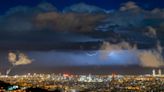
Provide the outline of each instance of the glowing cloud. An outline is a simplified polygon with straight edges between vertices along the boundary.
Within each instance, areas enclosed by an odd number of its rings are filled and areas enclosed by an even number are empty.
[[[8,54],[8,59],[10,63],[14,64],[16,61],[16,54],[11,52]]]
[[[145,34],[150,37],[156,37],[156,33],[157,35],[156,30],[156,29],[150,26],[148,26],[147,29],[148,29],[146,33]]]
[[[139,50],[136,45],[131,46],[130,44],[126,42],[122,42],[117,44],[113,44],[106,42],[104,42],[101,47],[101,50],[103,50],[101,54],[101,58],[104,59],[108,59],[106,58],[112,55],[113,55],[114,52],[116,57],[116,55],[121,55],[118,53],[124,53],[124,58],[126,54],[127,55],[131,55],[129,54],[130,52],[132,56],[133,54],[137,59],[138,57],[138,64],[144,67],[159,67],[164,66],[163,58],[162,53],[161,55],[163,49],[158,41],[156,49],[148,50]],[[122,60],[124,60],[123,58]],[[129,57],[130,59],[130,56]]]
[[[28,58],[25,54],[21,53],[18,55],[18,59],[17,56],[17,54],[16,54],[12,52],[11,51],[8,55],[8,59],[9,61],[12,65],[12,67],[7,70],[6,73],[8,75],[12,69],[16,66],[21,65],[26,65],[32,63],[32,60]]]
[[[138,53],[140,61],[141,61],[141,66],[148,67],[159,67],[164,65],[163,58],[159,52],[151,50],[147,51],[142,51]]]
[[[139,9],[139,6],[135,4],[137,3],[130,1],[128,2],[123,4],[123,6],[119,9],[122,11],[128,10],[131,9]]]
[[[21,53],[19,55],[19,60],[14,63],[14,65],[24,65],[32,63],[32,62],[25,54]]]
[[[101,46],[100,50],[104,50],[103,51],[101,54],[101,58],[104,59],[109,55],[107,54],[113,51],[117,51],[128,50],[135,50],[137,48],[136,45],[131,46],[129,43],[123,41],[123,42],[116,44],[112,44],[108,42],[103,42],[102,46]]]

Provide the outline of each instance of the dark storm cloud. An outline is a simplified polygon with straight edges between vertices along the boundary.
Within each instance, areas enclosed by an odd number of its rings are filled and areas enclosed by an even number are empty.
[[[25,32],[27,31],[36,30],[35,23],[35,17],[38,13],[56,11],[56,8],[52,5],[48,3],[42,3],[35,7],[22,6],[18,6],[10,9],[3,15],[1,15],[0,21],[0,25],[1,31],[7,31],[14,32],[21,31]]]
[[[86,5],[79,4],[68,7],[62,11],[57,10],[52,4],[46,3],[39,4],[39,5],[34,7],[24,6],[20,6],[12,8],[3,15],[0,16],[0,50],[28,50],[28,54],[31,58],[35,60],[30,66],[30,68],[39,67],[70,66],[101,65],[138,65],[142,67],[160,67],[164,65],[163,60],[163,47],[164,43],[163,38],[164,30],[163,32],[164,24],[164,9],[160,9],[146,10],[139,6],[134,2],[128,2],[121,5],[119,9],[112,12],[107,12],[109,11],[93,6],[82,7]],[[56,48],[58,52],[45,52],[42,50],[56,50]],[[85,49],[86,51],[75,53],[72,50],[84,50]],[[62,48],[62,52],[58,50],[58,48]],[[70,50],[70,52],[65,51],[65,49]],[[102,59],[105,54],[106,59]],[[89,53],[90,51],[94,51],[94,53]],[[38,51],[30,51],[32,50],[40,50]],[[102,42],[105,41],[105,43]]]
[[[145,10],[134,2],[126,2],[128,3],[124,3],[121,5],[119,10],[115,10],[114,12],[108,13],[109,10],[102,9],[95,6],[93,6],[87,5],[82,3],[73,5],[64,9],[63,11],[68,11],[66,12],[61,12],[56,9],[52,4],[48,3],[42,3],[38,5],[35,7],[23,6],[19,6],[12,8],[9,10],[3,15],[1,15],[0,20],[0,26],[1,30],[8,31],[24,31],[39,30],[43,30],[64,31],[68,31],[83,32],[94,31],[95,28],[98,27],[98,23],[104,30],[105,26],[107,29],[105,30],[110,30],[112,25],[117,25],[116,28],[122,29],[126,28],[127,29],[132,28],[130,29],[136,30],[138,27],[140,31],[142,26],[142,28],[150,26],[154,27],[158,26],[163,27],[162,25],[164,24],[162,20],[164,19],[164,10],[162,9],[158,9],[156,8],[152,10]],[[104,13],[101,12],[104,11]]]
[[[1,44],[0,49],[8,49],[6,50],[15,49],[24,49],[22,50],[30,49],[34,50],[40,48],[40,50],[45,48],[48,49],[52,49],[60,47],[64,47],[59,45],[69,44],[67,43],[71,42],[73,43],[76,42],[88,42],[97,41],[101,40],[99,38],[95,38],[85,35],[78,33],[72,33],[75,32],[85,32],[92,31],[97,24],[97,22],[104,18],[104,15],[81,14],[73,13],[65,13],[65,14],[58,11],[52,4],[47,3],[43,3],[41,4],[40,4],[35,7],[23,6],[19,6],[12,8],[5,13],[5,14],[0,16],[0,44]]]
[[[123,44],[123,45],[119,43],[114,45],[109,43],[103,44],[102,46],[108,53],[112,51],[118,52],[123,51],[121,52],[125,52],[124,49],[128,50],[129,52],[134,54],[137,55],[138,58],[141,66],[146,67],[160,67],[164,65],[162,51],[163,53],[163,48],[160,43],[161,39],[159,39],[159,33],[160,33],[164,34],[161,31],[161,27],[159,27],[161,23],[163,23],[164,22],[160,20],[164,20],[164,13],[162,9],[154,9],[150,11],[142,9],[143,8],[137,5],[133,2],[128,2],[123,4],[119,11],[115,11],[115,12],[112,16],[111,14],[112,19],[111,20],[109,16],[109,19],[103,23],[108,23],[110,27],[110,25],[117,25],[117,26],[114,30],[121,34],[124,34],[131,35],[134,33],[139,32],[138,36],[137,34],[136,34],[139,38],[139,35],[143,35],[145,37],[151,38],[155,40],[156,47],[149,49],[148,48],[140,50],[137,46],[130,45],[130,43],[128,42],[124,42],[127,44]],[[146,41],[139,41],[142,42],[146,43]],[[127,30],[121,32],[120,30]],[[142,39],[140,40],[144,40],[146,39]],[[131,33],[131,34],[128,33],[132,32]],[[102,54],[104,54],[103,52]],[[154,13],[155,12],[157,13]],[[126,48],[123,48],[124,47]]]
[[[46,29],[60,31],[66,31],[83,32],[88,32],[93,31],[99,21],[103,19],[106,16],[98,14],[97,15],[85,14],[70,13],[66,13],[62,14],[64,13],[48,12],[50,13],[42,13],[37,15],[36,20],[36,24],[39,29],[44,29],[44,28]]]
[[[140,62],[138,64],[143,67],[160,67],[164,66],[163,58],[162,53],[163,49],[160,44],[161,43],[158,43],[156,48],[155,49],[143,50],[138,49],[136,45],[131,45],[127,42],[123,42],[116,44],[111,44],[107,42],[104,42],[102,46],[101,45],[101,50],[103,50],[101,54],[102,59],[107,59],[111,54],[115,53],[115,56],[117,56],[120,54],[118,53],[123,53],[123,55],[125,55],[123,58],[122,60],[124,61],[123,59],[126,58],[127,55],[125,54],[129,54],[127,53],[134,55],[138,60],[136,61]],[[133,56],[128,55],[129,58]],[[134,61],[133,63],[135,63]]]
[[[42,3],[35,7],[21,6],[19,6],[12,8],[3,15],[1,15],[0,20],[0,26],[1,30],[6,31],[10,31],[14,32],[21,31],[42,30],[62,31],[68,31],[85,32],[91,31],[96,27],[97,23],[105,17],[105,15],[101,14],[95,15],[89,14],[85,14],[69,13],[64,13],[58,12],[56,8],[52,5],[48,3]]]
[[[164,13],[163,9],[159,9],[147,10],[141,9],[143,8],[138,6],[133,2],[128,2],[126,3],[122,6],[121,6],[120,10],[118,10],[111,14],[111,16],[104,22],[106,23],[110,26],[111,25],[117,25],[119,29],[132,29],[132,31],[139,30],[139,31],[143,29],[142,28],[149,26],[156,27],[163,23],[164,17]],[[152,13],[155,12],[157,13]]]
[[[34,7],[24,6],[18,6],[9,10],[3,15],[0,16],[0,32],[8,35],[6,36],[2,35],[1,44],[8,43],[13,44],[17,43],[26,44],[53,44],[57,42],[86,42],[108,40],[114,39],[111,41],[117,40],[119,41],[124,40],[132,42],[132,43],[147,44],[153,47],[152,44],[156,44],[156,41],[160,41],[163,26],[164,14],[163,9],[144,10],[143,8],[139,6],[134,2],[128,2],[121,5],[119,9],[109,13],[108,10],[102,9],[97,7],[84,4],[79,4],[68,7],[61,12],[56,9],[52,4],[48,3],[42,3]],[[52,30],[54,32],[48,32]],[[107,35],[111,33],[113,35]],[[6,46],[10,46],[9,44]]]
[[[152,10],[146,10],[139,6],[134,2],[128,2],[126,3],[125,3],[121,6],[119,10],[117,10],[113,13],[110,15],[109,19],[108,19],[104,22],[109,24],[107,25],[116,25],[123,29],[124,28],[128,28],[126,29],[130,28],[134,30],[138,28],[141,28],[138,30],[142,30],[143,27],[150,26],[159,26],[162,22],[163,24],[164,17],[164,13],[163,9],[158,9],[156,8]]]

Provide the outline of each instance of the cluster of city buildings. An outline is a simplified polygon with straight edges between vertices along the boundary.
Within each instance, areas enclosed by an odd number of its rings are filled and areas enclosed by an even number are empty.
[[[152,75],[155,76],[162,76],[162,70],[160,69],[158,69],[158,73],[156,75],[156,70],[154,68],[152,71]]]
[[[113,92],[111,91],[118,92],[130,92],[128,91],[139,92],[143,91],[146,92],[163,92],[164,90],[164,77],[162,74],[161,68],[160,70],[159,68],[157,75],[155,70],[156,69],[152,70],[152,75],[118,75],[114,74],[110,75],[94,75],[88,74],[90,75],[80,75],[60,74],[35,74],[37,73],[31,74],[29,73],[25,75],[17,75],[13,76],[3,75],[0,76],[0,80],[2,80],[7,83],[9,83],[14,86],[12,86],[7,89],[4,89],[6,90],[13,91],[17,90],[22,91],[23,91],[29,88],[40,88],[45,89],[49,91],[52,91],[56,89],[60,89],[61,91],[62,92]],[[5,90],[0,87],[0,91]]]

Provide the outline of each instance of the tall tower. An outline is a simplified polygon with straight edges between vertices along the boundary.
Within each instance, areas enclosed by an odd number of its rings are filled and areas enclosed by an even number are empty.
[[[158,75],[161,76],[162,74],[162,72],[160,68],[158,71]]]
[[[154,68],[152,71],[152,75],[155,76],[156,75],[155,70]]]

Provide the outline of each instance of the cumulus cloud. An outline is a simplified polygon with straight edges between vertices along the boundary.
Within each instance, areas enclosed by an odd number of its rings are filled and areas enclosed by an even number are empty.
[[[52,12],[57,11],[57,8],[53,5],[51,3],[43,2],[44,3],[40,3],[37,7],[39,9],[44,12]]]
[[[34,15],[35,14],[33,9],[32,11],[32,8],[24,6],[17,6],[19,7],[11,8],[9,11],[5,12],[7,13],[1,16],[4,18],[0,19],[0,25],[1,31],[6,31],[19,33],[17,32],[26,32],[30,31],[34,29],[33,21]]]
[[[120,50],[124,49],[125,50],[132,49],[136,49],[137,48],[136,45],[132,45],[134,46],[130,45],[128,42],[122,41],[124,42],[121,42],[117,44],[112,44],[108,42],[103,42],[102,47],[101,45],[101,50],[105,50],[109,51],[114,50]]]
[[[102,28],[103,30],[107,30],[111,29],[112,25],[117,25],[116,27],[120,29],[129,29],[129,28],[136,30],[136,28],[140,29],[149,26],[155,29],[157,29],[153,27],[156,25],[162,25],[161,21],[156,21],[157,19],[161,20],[164,16],[163,11],[160,9],[155,9],[151,11],[145,10],[143,9],[134,2],[129,2],[125,3],[121,6],[120,10],[122,11],[116,10],[115,12],[107,13],[94,13],[97,11],[106,11],[102,9],[91,5],[81,4],[76,4],[65,9],[62,11],[68,11],[66,12],[61,12],[57,10],[55,6],[54,7],[51,3],[47,3],[45,2],[40,4],[34,7],[24,6],[19,6],[12,8],[7,11],[5,15],[1,15],[0,20],[0,26],[1,30],[16,32],[22,31],[24,32],[36,30],[42,30],[63,31],[71,31],[82,32],[95,31],[96,28],[100,26],[101,27],[105,27],[107,28]],[[70,10],[77,11],[82,11],[82,13],[77,12],[73,12]],[[153,29],[150,29],[150,33],[155,34],[152,30]],[[154,21],[154,22],[150,24],[149,20],[150,21]]]
[[[148,67],[160,67],[164,65],[163,58],[161,54],[157,51],[153,50],[150,50],[146,51],[139,51],[138,54],[138,58],[139,58],[141,62],[141,66]]]
[[[18,61],[15,62],[14,65],[26,65],[32,63],[32,60],[28,58],[25,54],[21,53],[20,53],[18,57],[19,58]]]
[[[57,10],[52,4],[48,3],[42,3],[34,7],[24,6],[19,6],[9,9],[5,14],[1,16],[3,18],[0,18],[0,26],[1,30],[5,31],[16,32],[26,32],[35,30],[43,30],[62,31],[69,31],[84,32],[93,31],[99,21],[100,21],[107,15],[101,14],[95,14],[95,15],[88,13],[90,14],[81,13],[83,14],[73,13],[68,12],[66,13],[58,12]]]
[[[123,6],[119,9],[122,11],[134,9],[139,9],[141,8],[137,5],[136,4],[135,2],[130,1],[128,2],[123,4]]]
[[[102,59],[106,59],[109,55],[111,53],[115,52],[120,53],[124,53],[126,55],[126,53],[129,53],[134,54],[136,58],[138,58],[139,65],[145,67],[159,67],[164,66],[163,58],[162,53],[162,49],[163,49],[158,42],[157,45],[156,49],[148,50],[142,50],[138,49],[136,45],[131,45],[127,42],[123,42],[116,44],[112,44],[108,42],[104,42],[101,47],[100,50],[102,50],[101,57]],[[128,55],[130,54],[127,54]]]
[[[50,13],[46,13],[38,14],[36,18],[36,24],[39,29],[48,29],[58,31],[71,31],[84,32],[93,31],[96,26],[96,25],[100,20],[104,18],[104,15],[96,15],[96,16],[88,14],[83,14],[67,13],[65,14],[53,12],[48,12]]]
[[[23,32],[27,32],[35,30],[37,30],[37,28],[35,26],[35,19],[38,14],[48,12],[56,12],[57,10],[52,4],[48,3],[40,3],[39,5],[34,7],[24,6],[18,6],[11,8],[7,11],[6,12],[4,15],[1,15],[2,18],[0,18],[0,27],[2,31],[17,32],[15,33]]]
[[[137,46],[135,45],[131,45],[128,43],[124,41],[122,42],[121,42],[117,44],[112,44],[108,42],[103,42],[103,43],[100,48],[100,50],[103,50],[102,54],[101,52],[101,57],[102,59],[106,59],[108,57],[108,53],[115,51],[129,50],[136,50]]]
[[[150,26],[148,26],[146,31],[145,34],[146,35],[150,37],[156,37],[157,35],[156,29]]]
[[[115,29],[111,29],[113,30],[118,29],[115,31],[120,31],[120,32],[119,36],[123,38],[120,39],[124,39],[123,37],[128,37],[136,33],[132,31],[136,31],[139,33],[135,35],[141,34],[142,35],[143,33],[155,40],[158,38],[157,36],[159,29],[163,28],[163,24],[164,14],[162,9],[158,9],[150,10],[152,11],[142,9],[140,6],[136,5],[136,3],[132,2],[128,2],[123,4],[120,10],[116,10],[116,11],[109,14],[93,14],[92,12],[88,13],[61,12],[57,11],[57,10],[52,4],[46,3],[39,4],[39,5],[34,7],[22,6],[12,8],[4,15],[0,16],[0,29],[3,31],[8,31],[17,32],[21,31],[25,32],[32,31],[39,31],[37,30],[45,31],[49,30],[53,31],[66,32],[72,31],[70,32],[94,32],[96,27],[100,25],[101,25],[102,29],[106,31],[106,30],[110,32],[111,32],[109,28],[114,26]],[[109,42],[104,42],[102,46],[101,45],[101,50],[109,51],[116,50],[135,50],[138,48],[134,45],[131,45],[131,44],[127,42],[123,42],[115,44],[107,43]],[[162,53],[162,47],[159,45],[157,45],[158,52]],[[11,62],[15,62],[14,60],[15,56],[11,54]],[[95,34],[97,35],[101,35],[102,38],[106,40],[105,36],[104,38],[104,33],[100,34]],[[127,30],[122,36],[121,32],[123,33],[122,30]],[[92,7],[92,11],[94,11],[95,7]],[[146,56],[144,51],[142,55]],[[137,38],[134,37],[134,39],[140,39],[139,37]],[[154,51],[153,50],[153,54],[148,54],[150,55],[154,55]],[[89,11],[88,7],[85,11]],[[144,33],[145,31],[146,29],[146,33]],[[145,42],[143,39],[143,43]],[[148,53],[152,52],[148,51]],[[127,38],[130,39],[131,41],[131,38]],[[136,40],[133,41],[137,42]],[[89,7],[91,6],[86,6]]]
[[[33,63],[32,62],[32,60],[28,58],[25,54],[21,53],[20,53],[17,55],[16,53],[10,52],[9,52],[8,56],[8,60],[12,65],[13,66],[9,68],[6,72],[7,76],[9,74],[14,67],[20,65],[25,65]]]
[[[22,65],[24,65],[32,63],[32,60],[28,58],[25,54],[21,53],[18,55],[18,58],[17,58],[17,54],[13,53],[14,52],[9,52],[8,57],[9,62],[12,63],[13,66]]]
[[[96,13],[94,14],[99,13],[105,13],[109,11],[105,11],[107,10],[91,5],[88,5],[84,3],[80,3],[78,4],[77,4],[67,7],[62,11],[65,13],[71,12],[78,13]]]
[[[10,63],[15,63],[16,62],[16,58],[17,58],[15,53],[9,52],[8,57]]]
[[[127,30],[134,31],[138,30],[138,31],[149,30],[150,27],[154,28],[157,31],[162,28],[162,26],[159,25],[162,24],[164,19],[164,13],[162,9],[160,9],[156,8],[152,10],[148,10],[144,9],[136,4],[136,3],[131,1],[126,3],[125,3],[121,6],[120,10],[116,10],[115,12],[111,13],[109,17],[99,25],[102,27],[102,26],[104,27],[108,26],[107,27],[106,29],[102,28],[104,30],[105,30],[109,29],[113,27],[113,25],[116,25],[116,27],[111,30],[113,30],[117,29],[118,30],[126,29]],[[158,27],[160,26],[160,28]]]

